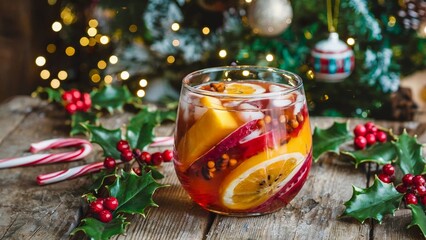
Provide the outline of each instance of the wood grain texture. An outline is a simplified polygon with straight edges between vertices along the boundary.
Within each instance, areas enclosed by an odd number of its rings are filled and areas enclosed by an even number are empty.
[[[126,235],[118,236],[112,239],[255,239],[420,239],[422,235],[416,227],[406,231],[406,226],[411,220],[410,211],[405,209],[397,211],[395,217],[387,216],[381,225],[372,220],[362,224],[350,218],[340,218],[344,208],[343,203],[352,196],[352,186],[365,187],[371,182],[372,172],[365,168],[354,169],[353,164],[333,154],[327,154],[322,157],[319,163],[313,164],[306,183],[296,198],[285,208],[277,212],[263,216],[243,218],[222,216],[208,212],[192,202],[179,183],[171,163],[164,163],[160,169],[166,176],[161,182],[170,186],[157,190],[153,198],[159,207],[149,209],[145,219],[141,216],[133,216]],[[102,160],[100,148],[95,145],[95,151],[82,161],[70,163],[63,163],[33,167],[22,167],[7,169],[0,169],[0,239],[69,239],[69,233],[77,224],[82,213],[82,201],[80,196],[85,192],[90,181],[88,176],[42,187],[36,185],[35,178],[38,174],[56,171],[89,162]],[[67,137],[69,130],[68,124],[69,118],[65,112],[45,102],[25,97],[18,97],[0,106],[0,158],[27,155],[30,143],[57,137]],[[426,142],[426,124],[417,122],[403,123],[382,121],[376,123],[401,133],[405,127],[410,134],[417,133],[419,141]],[[100,120],[106,128],[116,128],[127,122],[131,114],[125,113],[106,117]],[[334,120],[342,122],[349,119],[321,118],[313,117],[311,125],[323,128],[330,126]],[[168,136],[173,134],[174,123],[168,123],[156,129],[156,136]],[[351,127],[365,120],[350,119],[350,123]],[[165,148],[155,148],[148,151],[161,151]],[[376,170],[373,165],[370,170]]]

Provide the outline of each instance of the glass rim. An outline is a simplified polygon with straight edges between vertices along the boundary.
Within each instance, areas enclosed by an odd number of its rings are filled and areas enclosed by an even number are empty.
[[[240,98],[244,99],[261,98],[271,98],[290,94],[298,90],[303,87],[303,83],[302,78],[298,75],[289,71],[280,69],[278,68],[261,66],[251,65],[240,65],[236,66],[222,66],[206,68],[191,72],[184,77],[182,81],[182,86],[191,92],[202,95],[207,96],[223,98]],[[190,85],[190,82],[193,77],[215,72],[235,71],[237,70],[241,71],[246,70],[256,70],[260,72],[273,72],[288,76],[297,83],[294,86],[289,84],[288,83],[288,88],[286,88],[281,91],[264,93],[254,94],[234,94],[215,92],[201,89]],[[258,80],[262,81],[262,79],[252,79],[254,80]],[[276,84],[282,84],[281,82]]]

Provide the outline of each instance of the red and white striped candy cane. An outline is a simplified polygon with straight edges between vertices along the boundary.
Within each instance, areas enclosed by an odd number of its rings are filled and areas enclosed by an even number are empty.
[[[165,146],[169,146],[173,145],[174,141],[173,137],[155,137],[153,141],[154,142],[150,144],[149,147],[156,147]]]
[[[47,140],[32,144],[31,145],[30,152],[35,153],[42,150],[72,146],[80,146],[82,147],[78,150],[70,152],[59,153],[43,154],[35,154],[27,156],[14,158],[0,159],[0,168],[7,168],[21,166],[29,166],[41,164],[46,164],[60,162],[67,162],[76,160],[81,159],[85,157],[91,152],[93,148],[90,142],[86,140],[82,139],[72,138],[59,138],[55,139]]]
[[[75,167],[65,170],[55,172],[46,174],[42,174],[37,177],[37,183],[40,185],[44,185],[58,182],[74,178],[102,170],[104,167],[103,162],[94,162],[96,163],[92,163],[76,167]]]

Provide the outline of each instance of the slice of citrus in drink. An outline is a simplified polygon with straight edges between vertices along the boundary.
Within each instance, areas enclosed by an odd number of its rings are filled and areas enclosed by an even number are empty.
[[[230,94],[260,94],[265,92],[267,90],[259,85],[247,83],[230,83],[226,85],[225,88],[224,92]]]
[[[298,152],[290,153],[281,155],[268,159],[269,155],[268,150],[245,161],[229,174],[224,180],[221,185],[221,200],[223,205],[229,209],[238,210],[244,210],[256,207],[260,205],[266,201],[276,193],[289,182],[298,171],[304,159],[304,155]]]

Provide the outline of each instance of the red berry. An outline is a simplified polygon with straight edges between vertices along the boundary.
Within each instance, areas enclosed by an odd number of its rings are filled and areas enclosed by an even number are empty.
[[[131,169],[133,170],[133,172],[138,175],[141,176],[141,169],[139,167],[135,167]]]
[[[366,127],[364,125],[360,124],[359,124],[357,125],[356,125],[353,132],[354,132],[355,136],[365,136],[365,135],[367,132]]]
[[[92,202],[91,202],[89,206],[90,207],[90,211],[94,213],[98,213],[102,211],[103,209],[104,211],[104,207],[102,203],[103,202],[101,202],[97,200],[96,200]]]
[[[114,158],[108,156],[108,158],[107,156],[104,160],[104,167],[108,169],[112,169],[116,167],[116,162]]]
[[[98,213],[99,219],[102,222],[107,223],[111,221],[112,219],[112,215],[110,211],[108,210],[102,210],[102,211]]]
[[[68,103],[65,107],[66,111],[70,114],[74,114],[77,110],[77,108],[76,104],[72,103]]]
[[[412,181],[413,185],[417,187],[418,186],[423,186],[426,182],[424,178],[422,177],[424,176],[418,175],[417,175],[413,177]]]
[[[415,177],[411,174],[405,174],[402,179],[403,184],[408,187],[412,185],[413,183],[413,177]]]
[[[119,205],[118,200],[114,197],[108,197],[104,199],[104,204],[103,204],[106,209],[113,211],[116,209],[117,209],[118,205]]]
[[[378,176],[378,177],[382,182],[386,183],[390,183],[391,181],[391,179],[389,175],[382,173],[381,172]]]
[[[162,153],[162,157],[164,162],[169,162],[173,160],[173,153],[172,151],[167,149],[168,150],[166,150]]]
[[[83,103],[86,105],[90,105],[92,104],[91,97],[89,93],[83,93],[82,98]]]
[[[69,92],[71,93],[72,97],[72,101],[74,102],[78,100],[80,100],[81,96],[81,92],[79,90],[75,89],[71,89]]]
[[[418,186],[416,187],[416,191],[419,196],[425,196],[426,194],[426,187],[422,185],[420,186]]]
[[[420,196],[420,202],[421,200],[422,204],[426,206],[426,196],[422,196],[421,198]]]
[[[152,158],[150,153],[143,151],[145,152],[142,152],[140,156],[140,160],[144,161],[145,163],[149,165],[150,163],[151,165],[151,160]]]
[[[130,149],[126,149],[122,151],[121,154],[121,160],[125,162],[128,162],[132,160],[133,159],[133,155],[132,151],[128,150]]]
[[[374,123],[370,122],[366,122],[364,126],[365,126],[367,133],[373,133],[377,132],[377,128]]]
[[[356,138],[355,136],[354,142],[355,148],[360,149],[361,149],[361,150],[365,148],[367,144],[367,141],[365,137],[363,136],[357,136]]]
[[[120,150],[118,151],[123,152],[125,150],[129,150],[130,148],[130,147],[128,142],[124,140],[121,140],[117,142],[116,146],[117,150]]]
[[[83,101],[79,100],[78,99],[75,103],[75,104],[77,108],[77,110],[81,111],[84,110],[84,105]]]
[[[385,164],[382,169],[382,172],[387,175],[390,176],[391,176],[395,173],[395,169],[393,165],[389,164]]]
[[[365,136],[367,143],[367,145],[370,146],[376,143],[376,138],[374,134],[370,133],[369,133]]]
[[[71,102],[73,99],[73,97],[71,93],[69,92],[64,92],[61,97],[62,97],[63,100],[67,102]]]
[[[407,192],[407,188],[404,184],[400,184],[395,187],[396,189],[399,193],[403,193]]]
[[[387,136],[385,132],[381,131],[377,131],[375,135],[376,136],[376,140],[379,142],[383,143],[387,141]]]
[[[142,153],[142,151],[140,149],[136,148],[132,150],[134,157],[139,159]]]
[[[405,196],[405,200],[406,204],[414,204],[414,205],[418,203],[417,196],[416,198],[415,194],[411,193],[407,193]]]
[[[157,166],[161,165],[162,161],[163,163],[163,158],[161,153],[160,152],[156,152],[152,154],[151,157],[151,161],[153,165]]]
[[[104,198],[100,198],[100,197],[95,200],[99,202],[103,205],[104,201]]]

